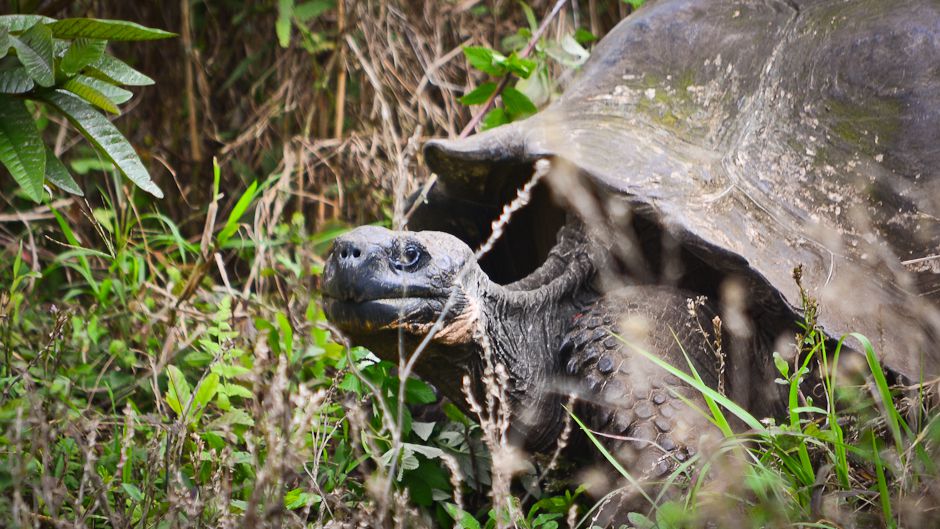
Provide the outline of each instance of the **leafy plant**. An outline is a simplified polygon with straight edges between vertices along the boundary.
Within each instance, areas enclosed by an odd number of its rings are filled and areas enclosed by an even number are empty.
[[[580,28],[556,41],[542,38],[539,24],[532,9],[525,2],[519,1],[529,27],[521,28],[514,34],[501,41],[507,55],[484,46],[468,46],[463,48],[464,56],[471,67],[493,77],[501,78],[500,82],[485,82],[459,99],[460,103],[470,106],[483,105],[485,114],[481,120],[481,129],[485,130],[531,116],[553,97],[556,87],[551,75],[551,61],[555,62],[565,68],[576,68],[582,65],[591,54],[583,47],[597,38],[587,30]],[[513,86],[507,86],[511,77],[517,79]],[[495,105],[496,96],[501,98],[502,106]]]
[[[29,199],[40,203],[46,180],[69,193],[81,195],[82,191],[65,166],[44,142],[34,120],[34,113],[41,107],[62,115],[84,136],[94,149],[141,189],[159,198],[163,196],[132,146],[122,134],[99,110],[116,115],[120,114],[119,105],[129,101],[134,94],[120,86],[140,86],[153,84],[153,80],[106,52],[108,41],[152,40],[171,37],[175,34],[125,21],[78,18],[57,20],[37,15],[0,15],[0,160]]]

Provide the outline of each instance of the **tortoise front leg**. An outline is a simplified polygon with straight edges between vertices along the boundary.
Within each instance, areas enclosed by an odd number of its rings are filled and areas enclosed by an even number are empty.
[[[720,433],[701,412],[690,407],[689,402],[701,410],[708,410],[701,394],[647,359],[630,345],[642,348],[688,373],[687,354],[697,372],[708,385],[717,387],[720,372],[712,321],[714,313],[706,303],[699,302],[690,307],[689,294],[665,287],[626,287],[608,295],[576,320],[566,339],[563,351],[567,374],[575,379],[576,386],[580,388],[579,412],[626,469],[639,478],[655,479],[666,475],[698,450],[704,438],[719,439]]]

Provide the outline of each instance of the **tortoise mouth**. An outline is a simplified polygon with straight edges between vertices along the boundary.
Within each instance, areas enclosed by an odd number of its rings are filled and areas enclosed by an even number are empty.
[[[345,332],[368,333],[397,328],[421,322],[434,321],[435,313],[434,306],[438,305],[436,297],[424,296],[415,296],[380,298],[361,300],[343,299],[324,295],[322,302],[324,311],[331,322]]]

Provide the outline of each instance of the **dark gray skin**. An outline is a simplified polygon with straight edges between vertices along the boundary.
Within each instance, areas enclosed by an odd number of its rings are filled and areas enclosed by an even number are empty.
[[[578,396],[577,413],[596,431],[631,438],[608,442],[637,474],[661,475],[697,449],[697,440],[710,425],[682,404],[676,393],[697,403],[701,397],[614,337],[624,321],[629,328],[645,325],[647,329],[624,329],[624,336],[677,366],[685,366],[682,348],[692,357],[699,372],[713,386],[716,382],[715,360],[711,356],[710,317],[708,307],[698,307],[699,319],[687,310],[687,294],[667,287],[639,286],[624,288],[602,297],[595,290],[599,246],[591,243],[576,226],[561,229],[558,243],[542,266],[524,281],[502,287],[490,280],[477,263],[469,247],[454,236],[440,232],[395,232],[375,227],[361,227],[337,239],[327,261],[323,284],[324,308],[331,321],[359,344],[364,345],[381,357],[397,362],[401,353],[410,356],[438,320],[440,325],[415,367],[418,374],[439,388],[445,396],[468,411],[460,381],[467,375],[478,401],[482,401],[482,375],[487,362],[487,346],[494,362],[506,367],[513,442],[535,451],[553,450],[566,423],[564,405],[570,393]]]

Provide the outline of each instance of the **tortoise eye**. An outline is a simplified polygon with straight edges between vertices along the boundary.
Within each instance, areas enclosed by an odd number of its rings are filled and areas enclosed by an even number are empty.
[[[403,258],[403,265],[407,267],[415,264],[419,260],[421,256],[421,252],[417,247],[409,245],[404,251],[402,256]]]
[[[393,260],[394,267],[398,270],[403,270],[415,267],[419,262],[423,255],[422,249],[416,245],[408,243]]]

